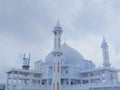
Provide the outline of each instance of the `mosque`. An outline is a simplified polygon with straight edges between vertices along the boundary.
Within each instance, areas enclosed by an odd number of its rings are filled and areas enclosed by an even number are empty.
[[[26,56],[25,54],[23,60],[23,65],[21,69],[17,68],[13,68],[7,71],[7,80],[5,90],[120,90],[120,83],[118,75],[120,70],[120,69],[112,68],[110,62],[109,63],[109,58],[108,45],[104,37],[101,45],[103,56],[103,66],[98,68],[95,65],[92,61],[84,59],[84,58],[79,52],[72,48],[67,44],[66,43],[62,44],[61,43],[61,36],[63,32],[62,28],[60,25],[59,20],[53,31],[54,37],[54,48],[47,56],[44,61],[44,62],[40,60],[35,62],[35,68],[36,69],[32,70],[29,69],[30,55]]]

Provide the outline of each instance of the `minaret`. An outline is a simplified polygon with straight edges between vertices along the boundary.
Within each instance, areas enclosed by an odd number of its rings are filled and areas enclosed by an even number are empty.
[[[29,69],[30,65],[29,67],[30,61],[30,53],[28,57],[27,58],[25,53],[23,59],[23,64],[22,68],[25,70],[29,70]]]
[[[108,45],[104,37],[103,36],[103,40],[101,46],[103,53],[103,62],[104,60],[103,65],[105,67],[110,67],[109,58]]]
[[[61,90],[61,87],[60,89],[61,85],[61,60],[62,52],[60,50],[61,41],[61,37],[62,31],[63,33],[61,26],[60,28],[60,24],[59,21],[58,21],[56,26],[53,31],[54,35],[54,49],[53,54],[54,58],[53,63],[53,77],[52,81],[53,79],[52,84],[52,90]]]
[[[54,35],[54,49],[59,49],[60,48],[61,40],[61,35],[63,31],[60,25],[59,21],[59,19],[56,25],[56,26],[53,31]]]

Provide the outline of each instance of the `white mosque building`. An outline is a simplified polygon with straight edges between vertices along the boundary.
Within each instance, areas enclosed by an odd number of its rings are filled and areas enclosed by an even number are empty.
[[[104,37],[101,45],[103,56],[103,67],[97,68],[96,67],[94,63],[92,61],[84,59],[84,57],[77,51],[65,43],[61,45],[61,36],[63,32],[62,28],[58,22],[56,26],[53,31],[54,37],[54,50],[51,51],[47,56],[44,61],[44,62],[40,60],[40,61],[35,62],[35,69],[33,70],[29,70],[29,68],[30,54],[27,58],[25,54],[23,60],[24,61],[23,64],[22,69],[16,68],[11,69],[8,71],[7,72],[7,77],[6,90],[120,90],[120,83],[118,75],[119,69],[113,68],[111,66],[109,60],[109,58],[108,45]]]

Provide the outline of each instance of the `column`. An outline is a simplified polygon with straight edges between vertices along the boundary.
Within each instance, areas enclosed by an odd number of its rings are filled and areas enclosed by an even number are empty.
[[[28,74],[30,75],[30,79],[29,84],[32,85],[33,85],[32,80],[33,76],[32,78],[32,73]]]
[[[100,77],[99,75],[100,79],[100,84],[104,83],[103,82],[102,70],[101,72],[100,70]]]
[[[90,73],[88,73],[88,83],[90,86],[91,82],[90,77]]]
[[[7,84],[6,88],[10,87],[9,86],[9,73],[7,73]]]
[[[71,77],[69,80],[69,86],[71,86]]]
[[[19,71],[17,74],[16,81],[17,86],[19,83]]]
[[[14,78],[14,72],[12,70],[11,75],[11,90],[12,90],[13,86],[14,82],[13,84]]]

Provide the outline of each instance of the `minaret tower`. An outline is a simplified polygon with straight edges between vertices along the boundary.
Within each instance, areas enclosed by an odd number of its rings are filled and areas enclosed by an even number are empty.
[[[60,25],[59,21],[59,19],[56,25],[56,26],[53,31],[54,35],[54,49],[56,50],[60,48],[61,40],[61,35],[63,31]]]
[[[53,31],[54,35],[54,49],[53,54],[54,58],[53,63],[53,77],[52,81],[53,79],[52,84],[52,90],[61,90],[60,86],[61,88],[61,60],[62,52],[60,50],[61,40],[61,36],[62,32],[63,32],[61,27],[59,21],[58,21],[56,26]]]
[[[109,58],[108,45],[104,37],[103,36],[103,40],[101,46],[103,53],[103,62],[104,60],[103,65],[105,67],[110,67]]]
[[[22,68],[25,70],[29,70],[29,69],[30,65],[29,67],[30,61],[30,53],[28,57],[27,58],[25,53],[23,59],[23,64]]]

